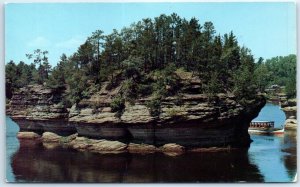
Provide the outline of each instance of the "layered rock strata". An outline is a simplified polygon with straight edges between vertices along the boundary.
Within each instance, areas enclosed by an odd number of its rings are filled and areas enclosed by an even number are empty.
[[[45,88],[38,85],[32,85],[24,88],[14,94],[8,107],[7,113],[20,127],[20,131],[27,131],[34,132],[40,135],[45,132],[51,132],[65,136],[76,133],[80,136],[95,139],[105,139],[113,141],[119,141],[127,144],[131,143],[136,144],[146,144],[158,147],[171,143],[178,144],[185,147],[225,147],[229,146],[236,147],[245,147],[249,146],[251,141],[248,132],[248,126],[251,120],[257,116],[260,110],[265,105],[265,99],[259,96],[254,100],[248,101],[248,105],[244,107],[238,103],[233,95],[219,94],[215,97],[211,98],[204,95],[191,92],[181,94],[181,96],[166,97],[161,101],[160,110],[160,115],[155,117],[151,116],[147,103],[153,98],[149,97],[137,99],[133,104],[125,103],[125,109],[120,113],[112,111],[110,104],[115,96],[120,92],[121,85],[109,91],[105,88],[107,84],[103,84],[101,90],[93,95],[88,99],[81,100],[78,104],[68,108],[64,105],[64,91]],[[190,85],[192,91],[197,82]]]
[[[40,134],[46,131],[53,132],[62,135],[67,135],[71,134],[76,133],[75,127],[72,123],[68,123],[68,111],[63,103],[64,95],[64,90],[50,89],[44,87],[40,85],[29,85],[29,86],[22,88],[17,92],[15,92],[7,108],[6,112],[19,126],[21,131],[31,131]]]
[[[297,104],[296,100],[289,100],[281,104],[281,107],[286,116],[285,127],[285,129],[289,130],[293,130],[297,129]]]
[[[36,144],[40,142],[44,147],[48,149],[52,149],[60,147],[72,148],[78,151],[86,151],[95,153],[108,154],[115,154],[128,152],[131,153],[139,153],[143,154],[159,152],[163,153],[170,156],[177,156],[182,154],[186,152],[220,152],[234,150],[231,146],[220,148],[216,147],[202,148],[188,148],[178,144],[172,143],[165,144],[159,147],[153,146],[155,145],[128,143],[128,144],[118,141],[113,141],[102,139],[93,139],[80,136],[77,134],[73,134],[69,136],[61,136],[51,132],[45,132],[41,135],[31,132],[19,132],[18,137],[22,142],[27,141],[27,142],[32,141]]]

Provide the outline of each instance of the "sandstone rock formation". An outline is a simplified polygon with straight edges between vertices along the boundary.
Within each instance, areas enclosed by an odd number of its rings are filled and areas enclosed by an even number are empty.
[[[56,142],[58,142],[56,143],[60,142],[61,136],[58,135],[54,133],[50,132],[44,132],[42,136],[42,141],[45,142],[49,143],[54,142],[52,143]]]
[[[183,146],[175,144],[176,143],[171,143],[163,145],[160,149],[163,151],[170,152],[181,152],[185,151]]]
[[[127,150],[131,153],[153,153],[159,150],[157,149],[159,148],[154,147],[156,146],[145,144],[138,144],[130,143],[127,148]]]
[[[128,144],[117,141],[112,141],[101,139],[100,140],[83,137],[79,137],[78,134],[73,134],[69,136],[61,136],[51,132],[44,132],[42,136],[32,132],[18,132],[18,138],[22,141],[28,141],[24,144],[35,144],[42,143],[43,147],[47,149],[55,149],[61,147],[66,147],[74,149],[80,151],[86,151],[95,153],[106,154],[114,154],[127,152],[131,153],[146,154],[158,152],[161,152],[169,156],[178,156],[186,152],[217,152],[228,151],[232,149],[230,147],[222,148],[215,147],[205,148],[199,148],[187,149],[186,147],[173,143],[163,144],[160,148],[153,145],[145,144],[128,143]]]
[[[18,132],[17,137],[17,138],[22,139],[37,139],[41,137],[39,134],[32,132]]]
[[[192,79],[190,80],[181,80],[184,82],[182,90],[186,92],[178,96],[170,96],[161,100],[160,111],[159,116],[153,117],[146,103],[152,99],[151,96],[137,99],[132,103],[125,103],[125,108],[121,113],[113,112],[110,104],[112,100],[119,92],[121,88],[119,86],[109,91],[106,89],[107,83],[104,83],[100,91],[93,94],[90,98],[81,100],[79,103],[68,109],[64,103],[65,91],[46,88],[39,85],[33,85],[23,88],[14,94],[7,108],[7,113],[20,127],[20,131],[27,131],[34,132],[40,135],[45,132],[51,132],[62,136],[66,136],[77,133],[81,136],[72,141],[77,141],[75,149],[84,149],[88,147],[96,152],[102,149],[103,144],[109,147],[119,146],[121,152],[129,143],[129,150],[135,151],[137,148],[134,144],[144,145],[137,147],[150,151],[153,147],[144,146],[147,144],[159,147],[169,143],[174,143],[186,147],[225,147],[229,145],[235,147],[245,147],[249,146],[251,141],[248,132],[248,126],[251,120],[257,116],[260,110],[265,105],[265,99],[260,95],[255,99],[247,101],[248,104],[243,106],[238,103],[234,95],[228,94],[218,94],[212,98],[196,92],[201,82]],[[80,139],[84,137],[95,139],[96,145],[93,146]],[[58,141],[59,137],[55,137],[46,133],[43,138],[49,141]],[[103,139],[126,143],[123,145],[106,144]]]
[[[286,116],[285,127],[286,130],[296,130],[297,128],[297,104],[296,99],[292,100],[289,100],[283,103],[281,103],[281,107]]]
[[[19,125],[21,131],[28,131],[37,133],[41,135],[44,132],[54,132],[61,135],[66,135],[76,133],[76,130],[73,124],[68,123],[68,111],[66,107],[63,102],[64,90],[59,90],[46,88],[41,85],[29,85],[14,93],[8,106],[6,111],[7,115],[11,116],[14,121]]]
[[[290,119],[286,119],[285,124],[285,129],[290,130],[288,129],[292,130],[296,130],[297,128],[297,119],[292,119],[288,118]]]

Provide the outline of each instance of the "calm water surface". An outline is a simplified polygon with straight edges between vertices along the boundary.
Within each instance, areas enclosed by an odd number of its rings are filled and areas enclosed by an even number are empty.
[[[217,153],[190,153],[174,157],[165,155],[161,153],[149,154],[142,155],[125,153],[123,154],[97,154],[85,152],[79,152],[63,148],[57,148],[47,149],[40,143],[32,141],[19,142],[16,138],[16,134],[19,130],[17,125],[9,118],[7,118],[6,149],[6,174],[8,182],[291,182],[295,177],[297,160],[296,153],[296,131],[287,132],[281,136],[273,136],[251,135],[253,142],[249,150],[245,150]],[[284,113],[275,105],[267,104],[261,112],[257,120],[274,120],[276,126],[281,126],[285,118]]]

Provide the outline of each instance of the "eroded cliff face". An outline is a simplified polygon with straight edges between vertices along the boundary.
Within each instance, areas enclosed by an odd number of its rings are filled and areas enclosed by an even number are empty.
[[[40,85],[30,85],[25,87],[14,93],[10,102],[9,107],[7,109],[7,113],[17,119],[17,118],[31,120],[46,120],[59,119],[63,119],[67,117],[68,113],[62,102],[63,95],[63,91],[61,90],[48,89]]]
[[[283,102],[280,103],[282,109],[286,116],[285,127],[285,129],[290,130],[296,130],[297,128],[297,102],[295,98],[294,100],[290,100]]]
[[[6,112],[19,126],[21,131],[31,131],[36,132],[41,134],[46,131],[54,132],[62,135],[66,135],[71,134],[76,132],[75,125],[68,123],[68,116],[69,112],[63,103],[64,90],[48,89],[41,85],[30,85],[25,87],[14,93],[9,104],[8,104]]]
[[[248,132],[248,126],[251,120],[257,116],[260,110],[265,105],[265,98],[258,96],[255,100],[249,101],[246,107],[239,104],[233,95],[219,94],[216,97],[210,98],[205,95],[196,93],[190,90],[197,89],[199,82],[191,80],[192,83],[184,90],[189,90],[179,96],[166,97],[161,102],[159,115],[155,117],[151,116],[147,103],[151,97],[137,99],[133,104],[125,103],[125,109],[121,112],[113,112],[110,106],[112,99],[121,91],[121,85],[111,90],[106,90],[107,83],[104,83],[100,91],[96,92],[88,99],[81,100],[78,104],[68,108],[63,104],[64,90],[47,89],[42,86],[35,85],[24,88],[14,94],[7,109],[7,113],[15,121],[19,124],[21,131],[32,131],[40,134],[47,131],[56,133],[60,135],[69,135],[73,133],[78,133],[78,135],[96,139],[104,139],[147,144],[159,146],[169,143],[175,143],[189,147],[211,147],[237,146],[248,147],[251,141]]]

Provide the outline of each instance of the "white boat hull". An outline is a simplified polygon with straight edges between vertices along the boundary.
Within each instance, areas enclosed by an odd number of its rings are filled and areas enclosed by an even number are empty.
[[[272,134],[276,135],[277,134],[283,134],[284,132],[284,128],[280,129],[248,129],[249,134],[250,133],[257,134]]]

